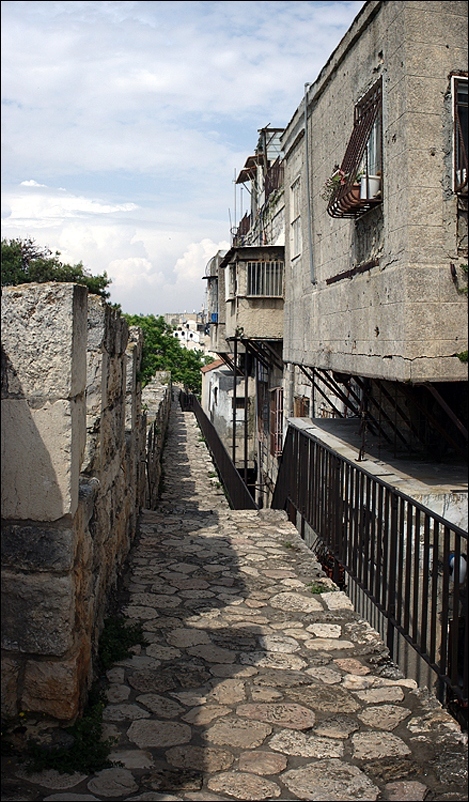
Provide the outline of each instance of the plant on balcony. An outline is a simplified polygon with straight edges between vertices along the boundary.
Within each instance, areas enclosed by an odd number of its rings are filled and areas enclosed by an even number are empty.
[[[335,194],[339,186],[346,184],[348,181],[348,174],[343,171],[338,165],[335,165],[332,173],[324,184],[321,196],[328,204]]]

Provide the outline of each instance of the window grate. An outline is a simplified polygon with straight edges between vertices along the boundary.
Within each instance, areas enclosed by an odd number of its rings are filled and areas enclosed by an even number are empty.
[[[283,297],[283,283],[284,263],[281,261],[258,261],[247,263],[247,296]]]
[[[340,168],[344,176],[344,182],[339,184],[329,203],[327,210],[331,217],[359,217],[375,205],[381,203],[382,146],[381,123],[382,99],[382,79],[376,82],[355,107],[354,116],[354,128]]]
[[[468,78],[454,77],[454,86],[453,90],[454,106],[454,171],[455,177],[454,190],[458,193],[467,192],[468,182],[468,84]]]

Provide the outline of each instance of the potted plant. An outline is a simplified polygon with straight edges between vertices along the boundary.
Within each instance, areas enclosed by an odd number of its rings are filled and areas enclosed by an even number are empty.
[[[322,189],[321,197],[329,204],[336,193],[339,187],[347,183],[348,175],[336,164],[331,175],[326,181]]]
[[[366,174],[362,174],[360,181],[360,198],[365,200],[374,199],[380,196],[381,186],[381,175],[378,170],[376,175]]]

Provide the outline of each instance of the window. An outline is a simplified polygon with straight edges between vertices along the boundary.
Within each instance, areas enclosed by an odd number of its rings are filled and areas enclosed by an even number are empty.
[[[382,201],[382,83],[380,78],[356,105],[354,112],[354,127],[340,169],[343,179],[338,184],[329,201],[327,211],[333,217],[358,217]]]
[[[453,76],[452,83],[453,110],[454,124],[454,191],[459,193],[465,191],[467,194],[468,179],[467,175],[468,161],[468,78]]]
[[[294,417],[309,417],[310,402],[308,398],[304,396],[299,397],[294,397]]]
[[[270,449],[272,456],[279,457],[282,453],[283,417],[283,388],[276,388],[271,391],[270,426]]]
[[[302,249],[301,228],[301,189],[300,178],[297,178],[291,187],[290,195],[291,205],[291,233],[292,259],[300,254]]]
[[[236,264],[232,263],[228,265],[227,271],[226,292],[226,298],[227,300],[235,297],[237,288],[236,275]]]
[[[283,296],[283,262],[279,261],[272,261],[268,262],[247,262],[247,296],[258,296],[279,297]]]

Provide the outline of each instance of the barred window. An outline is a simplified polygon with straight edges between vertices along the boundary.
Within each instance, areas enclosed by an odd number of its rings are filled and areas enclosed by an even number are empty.
[[[237,287],[236,264],[232,263],[228,265],[226,279],[226,285],[225,289],[226,293],[226,300],[234,298],[236,294]]]
[[[382,136],[382,82],[380,78],[368,91],[356,105],[354,111],[354,126],[340,169],[343,179],[330,197],[327,211],[333,217],[359,217],[371,208],[382,202],[382,175],[383,171]]]
[[[453,76],[453,89],[452,93],[453,99],[454,131],[454,192],[467,192],[468,180],[467,174],[468,162],[468,81],[467,77]]]
[[[292,257],[298,256],[301,252],[302,248],[301,225],[301,189],[300,178],[298,177],[292,185],[290,190],[291,208],[291,235]]]
[[[273,456],[278,457],[282,455],[283,429],[283,388],[276,388],[271,391],[270,424],[270,451]]]
[[[247,296],[283,297],[283,279],[284,265],[282,261],[258,261],[247,263]]]

